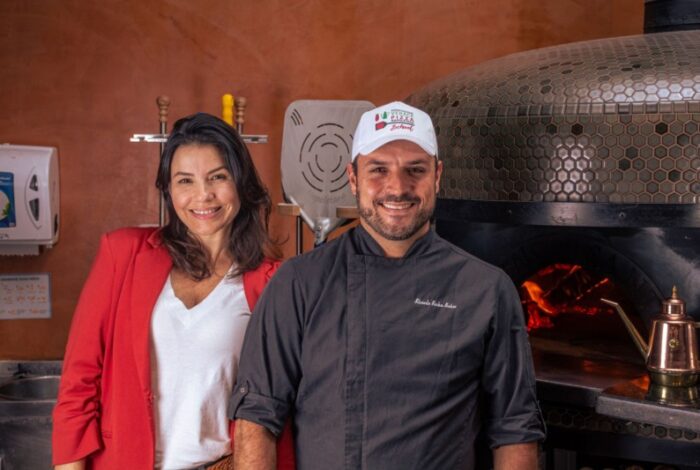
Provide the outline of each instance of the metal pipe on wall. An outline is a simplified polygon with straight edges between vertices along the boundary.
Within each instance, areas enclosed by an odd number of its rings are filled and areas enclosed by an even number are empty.
[[[165,96],[159,96],[156,100],[159,110],[159,131],[161,135],[167,135],[167,118],[170,101],[169,97]],[[158,225],[162,228],[165,224],[166,213],[165,206],[165,201],[163,195],[160,193],[159,200],[159,212]],[[164,150],[165,142],[161,141],[159,145],[160,152],[158,157],[162,156]]]

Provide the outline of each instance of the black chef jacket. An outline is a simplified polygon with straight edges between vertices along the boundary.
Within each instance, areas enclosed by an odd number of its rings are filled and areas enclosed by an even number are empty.
[[[278,435],[290,413],[293,417],[298,470],[471,469],[474,464],[474,438],[482,429],[491,447],[541,440],[545,435],[536,399],[532,362],[519,297],[509,278],[501,271],[443,240],[432,231],[414,243],[403,259],[388,258],[364,228],[358,227],[322,247],[284,263],[265,289],[252,316],[244,342],[238,375],[229,410],[231,417],[258,423]]]

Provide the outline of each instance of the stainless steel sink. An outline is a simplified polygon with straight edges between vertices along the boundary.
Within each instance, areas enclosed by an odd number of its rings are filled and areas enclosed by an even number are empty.
[[[62,366],[62,361],[20,361],[0,360],[0,470],[8,470],[47,469],[51,468],[51,436],[52,422],[51,415],[55,404]]]
[[[59,376],[35,376],[12,380],[4,385],[0,386],[0,399],[22,401],[42,401],[44,400],[55,401],[57,397],[60,378]]]

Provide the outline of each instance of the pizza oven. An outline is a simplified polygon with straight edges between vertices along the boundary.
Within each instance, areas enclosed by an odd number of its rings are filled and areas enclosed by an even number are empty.
[[[550,432],[546,447],[548,468],[561,469],[621,465],[615,468],[691,468],[700,462],[685,457],[700,454],[700,438],[696,431],[649,423],[642,412],[633,419],[621,420],[595,413],[596,401],[604,388],[645,375],[644,362],[617,314],[599,300],[602,296],[620,302],[644,335],[674,285],[686,302],[688,312],[700,322],[700,120],[700,30],[666,32],[576,43],[518,53],[477,65],[437,81],[412,94],[407,101],[429,112],[436,126],[444,171],[436,213],[436,229],[441,236],[505,270],[519,288],[529,330],[538,377],[538,391]]]

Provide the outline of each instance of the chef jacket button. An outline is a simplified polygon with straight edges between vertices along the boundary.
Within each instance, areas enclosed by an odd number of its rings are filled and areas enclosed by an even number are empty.
[[[241,393],[245,393],[247,392],[247,388],[246,386],[242,386],[239,388],[239,392]]]

